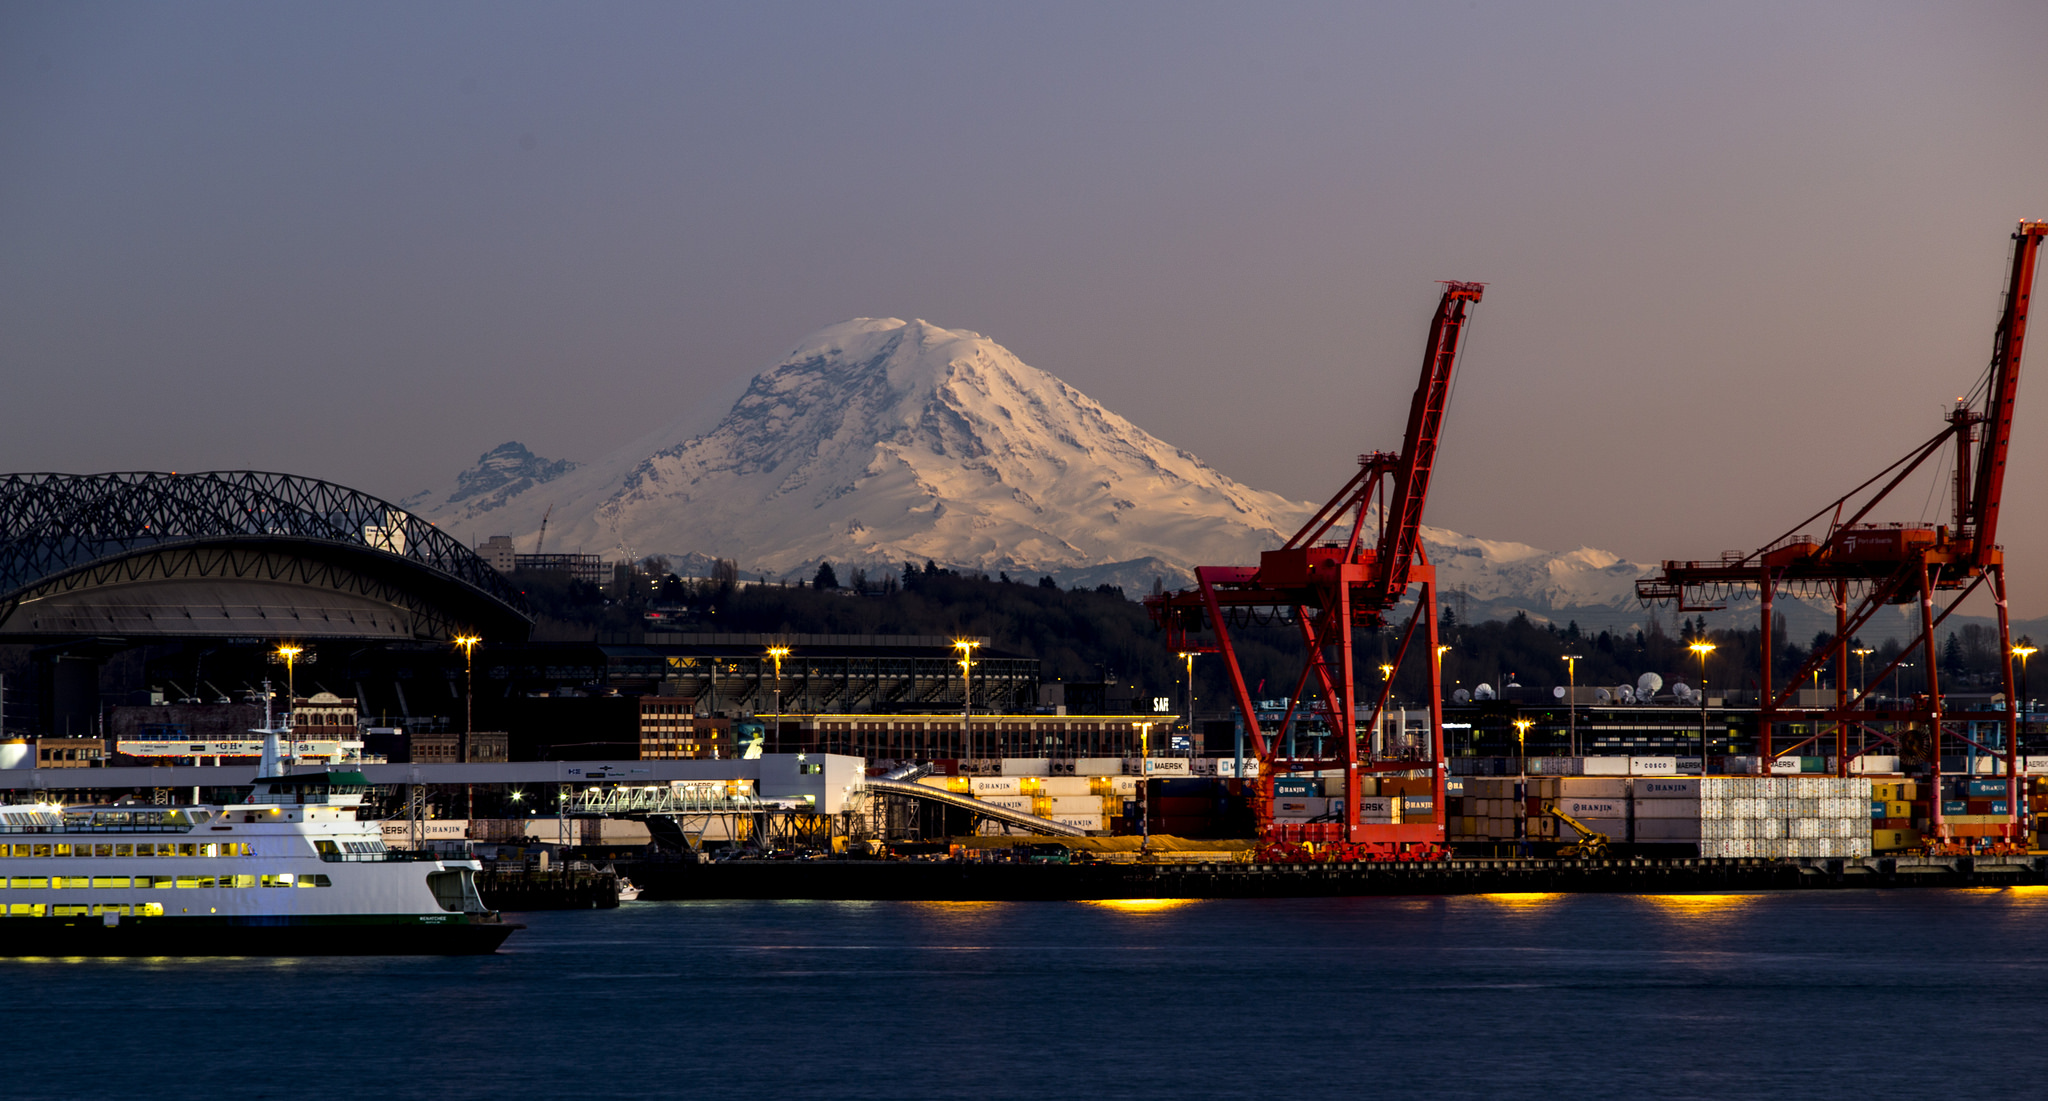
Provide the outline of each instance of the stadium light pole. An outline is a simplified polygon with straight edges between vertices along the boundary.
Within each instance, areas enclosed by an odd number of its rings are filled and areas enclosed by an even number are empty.
[[[953,648],[961,654],[958,663],[962,671],[963,683],[963,707],[961,725],[961,743],[963,756],[972,759],[971,694],[971,674],[974,649],[982,644],[978,641],[962,639],[952,642]]]
[[[453,640],[453,644],[462,650],[465,660],[465,735],[473,734],[473,650],[483,640],[478,636],[464,634],[456,636]]]
[[[2031,642],[2030,637],[2024,635],[2011,648],[2011,654],[2019,659],[2021,666],[2019,698],[2021,716],[2020,735],[2021,746],[2014,746],[2015,754],[2024,747],[2024,735],[2026,731],[2027,720],[2026,715],[2030,711],[2027,684],[2027,670],[2028,658],[2039,650]]]

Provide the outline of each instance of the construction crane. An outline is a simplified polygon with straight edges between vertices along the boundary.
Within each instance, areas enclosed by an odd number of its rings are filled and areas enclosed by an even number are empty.
[[[546,509],[538,532],[534,554],[537,558],[542,552],[548,521],[551,516],[552,508],[552,502]]]
[[[1195,587],[1146,599],[1150,616],[1176,651],[1221,653],[1260,768],[1251,796],[1263,859],[1434,859],[1445,845],[1445,774],[1435,575],[1418,538],[1462,335],[1485,284],[1446,281],[1433,321],[1401,451],[1360,454],[1358,472],[1279,549],[1263,552],[1258,566],[1198,567]],[[1396,669],[1406,661],[1420,635],[1429,688],[1431,721],[1426,745],[1396,748],[1394,755],[1361,754],[1353,629],[1379,630],[1415,584],[1421,591],[1401,633]],[[1254,623],[1289,624],[1299,630],[1307,655],[1274,738],[1262,728],[1237,655],[1231,629]],[[1338,821],[1277,825],[1271,816],[1275,776],[1281,772],[1323,768],[1342,761],[1347,793]],[[1399,814],[1400,822],[1361,822],[1360,776],[1417,771],[1431,776],[1433,814],[1426,821]],[[1313,679],[1337,756],[1280,758],[1278,740],[1306,710],[1301,697]],[[1395,680],[1389,672],[1377,693],[1367,730],[1378,730]]]
[[[1610,837],[1592,828],[1573,816],[1557,808],[1554,803],[1546,802],[1542,805],[1545,813],[1573,829],[1581,836],[1577,843],[1564,846],[1559,851],[1559,855],[1568,858],[1602,859],[1609,854]]]
[[[2002,551],[1996,540],[2016,393],[2037,260],[2048,222],[2021,222],[2014,234],[2008,282],[1979,406],[1959,399],[1941,431],[1874,476],[1752,554],[1728,553],[1718,561],[1665,561],[1658,573],[1637,582],[1638,596],[1646,602],[1672,601],[1682,611],[1718,610],[1730,596],[1755,594],[1760,600],[1762,659],[1758,750],[1766,766],[1832,734],[1838,775],[1849,775],[1852,757],[1889,744],[1916,772],[1924,768],[1935,786],[1930,825],[1937,840],[1949,840],[1939,794],[1944,746],[1967,745],[2004,758],[2008,789],[2008,842],[2021,835],[2016,760],[2020,714],[2009,659],[2001,661],[2005,701],[2002,747],[1984,746],[1945,714],[1940,690],[1935,630],[1965,599],[1984,587],[1995,604],[2001,654],[2011,654]],[[1814,652],[1781,688],[1774,679],[1773,603],[1786,594],[1834,601],[1835,639]],[[1953,511],[1947,524],[1869,522],[1871,513],[1925,464],[1944,454],[1953,454]],[[1852,693],[1847,675],[1850,642],[1885,606],[1918,604],[1917,634],[1891,662]],[[1869,688],[1902,666],[1918,649],[1927,677],[1927,693],[1907,703],[1891,699],[1884,708],[1865,708]],[[1836,696],[1832,707],[1789,707],[1794,691],[1832,661]],[[1806,736],[1781,747],[1775,738],[1778,725],[1791,722],[1811,724]],[[1853,751],[1848,738],[1852,726],[1867,736]],[[1955,594],[1941,610],[1935,607],[1936,593]],[[1822,535],[1806,534],[1824,520]]]

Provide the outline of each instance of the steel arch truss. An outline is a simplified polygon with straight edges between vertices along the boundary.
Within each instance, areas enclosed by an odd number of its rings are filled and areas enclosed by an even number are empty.
[[[437,638],[469,626],[524,634],[531,617],[521,594],[461,542],[396,505],[332,483],[276,473],[231,471],[190,474],[135,472],[93,475],[17,474],[0,477],[0,630],[21,634],[28,628],[12,619],[37,602],[99,588],[170,583],[263,583],[336,594],[352,599],[363,610],[379,605],[409,620],[400,632],[404,637]],[[391,623],[342,625],[331,616],[350,614],[345,605],[312,610],[331,622],[303,625],[316,634],[392,637]],[[128,624],[123,633],[196,634],[192,624]],[[55,625],[29,633],[74,633]],[[289,633],[298,625],[284,621],[277,629]]]

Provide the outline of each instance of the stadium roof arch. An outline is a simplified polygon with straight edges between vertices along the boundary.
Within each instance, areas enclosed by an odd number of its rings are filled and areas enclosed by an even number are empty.
[[[521,593],[460,541],[391,503],[333,483],[293,475],[251,471],[215,471],[198,473],[130,472],[95,474],[25,473],[0,476],[0,642],[88,637],[442,640],[467,631],[496,639],[525,639],[533,621]]]

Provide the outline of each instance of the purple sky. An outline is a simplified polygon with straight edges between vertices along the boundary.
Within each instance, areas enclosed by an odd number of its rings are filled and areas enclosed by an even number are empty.
[[[1932,433],[1987,360],[2012,223],[2048,214],[2048,6],[2037,4],[1076,4],[86,5],[64,2],[0,6],[0,470],[271,468],[320,475],[394,498],[440,483],[499,441],[584,461],[670,421],[718,414],[750,377],[810,331],[852,316],[904,316],[982,332],[1234,477],[1296,497],[1322,499],[1348,476],[1353,454],[1396,445],[1438,279],[1486,280],[1428,519],[1471,534],[1561,549],[1592,544],[1638,559],[1705,556],[1766,541]],[[2005,526],[2019,614],[2048,615],[2048,384],[2023,384]],[[1925,487],[1886,519],[1917,519]]]

